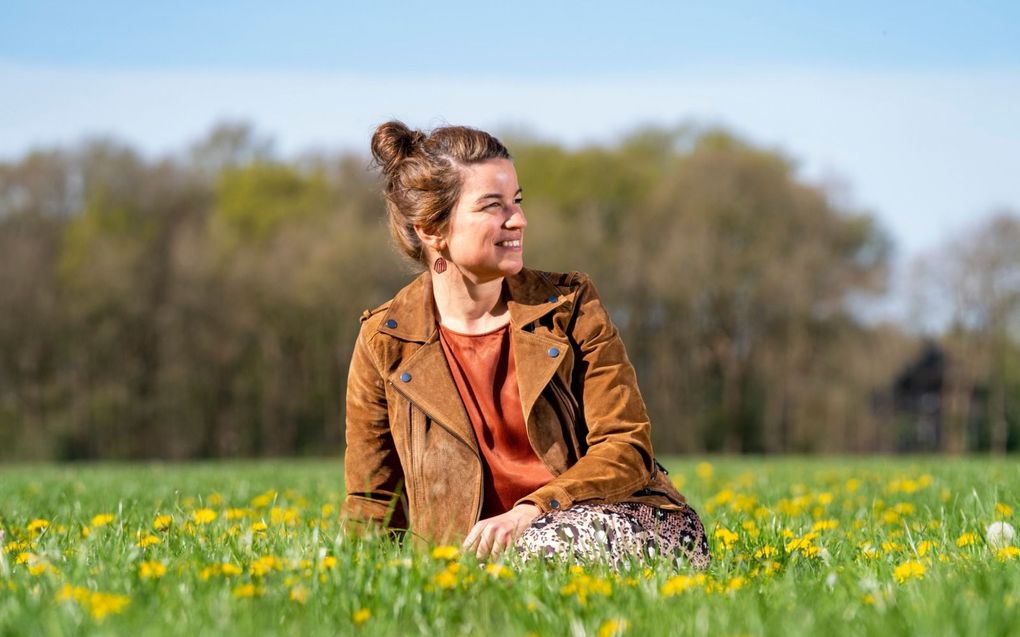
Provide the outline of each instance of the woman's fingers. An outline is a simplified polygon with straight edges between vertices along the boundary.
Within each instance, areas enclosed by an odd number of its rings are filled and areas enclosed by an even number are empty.
[[[465,551],[469,551],[473,550],[477,544],[484,529],[486,520],[483,520],[476,523],[472,528],[462,544],[462,549]]]

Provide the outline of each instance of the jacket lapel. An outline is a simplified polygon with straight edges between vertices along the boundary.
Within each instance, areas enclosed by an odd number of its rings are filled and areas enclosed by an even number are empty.
[[[506,279],[510,298],[508,302],[512,326],[511,338],[517,370],[517,379],[525,423],[529,422],[530,415],[535,403],[563,361],[567,359],[569,342],[564,338],[540,335],[524,329],[565,302],[565,298],[560,292],[546,277],[535,271],[524,269],[517,276]],[[553,356],[553,347],[558,353]]]
[[[389,380],[397,390],[418,406],[434,420],[451,431],[477,452],[478,444],[438,338],[438,323],[433,300],[431,274],[427,270],[395,296],[378,330],[405,341],[423,344],[390,375]],[[511,317],[511,343],[516,363],[518,385],[525,422],[528,422],[534,404],[562,362],[567,359],[569,343],[566,339],[533,333],[524,329],[566,301],[565,297],[547,278],[535,271],[524,269],[516,276],[507,278],[508,306]],[[558,348],[558,355],[552,355],[551,348]]]

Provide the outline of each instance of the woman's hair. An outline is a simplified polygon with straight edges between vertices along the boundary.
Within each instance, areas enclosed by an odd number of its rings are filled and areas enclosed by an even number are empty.
[[[434,129],[430,134],[410,129],[400,121],[389,121],[377,127],[370,143],[375,163],[381,167],[385,181],[384,190],[391,234],[398,248],[411,259],[423,264],[425,257],[422,243],[415,230],[415,226],[420,226],[432,235],[445,230],[452,211],[459,198],[463,180],[462,167],[492,159],[511,159],[508,150],[498,139],[483,131],[461,126],[447,126]]]

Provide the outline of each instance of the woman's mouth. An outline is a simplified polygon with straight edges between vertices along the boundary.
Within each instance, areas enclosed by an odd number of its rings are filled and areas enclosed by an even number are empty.
[[[506,248],[521,248],[521,239],[512,239],[514,240],[509,240],[497,242],[498,246]]]

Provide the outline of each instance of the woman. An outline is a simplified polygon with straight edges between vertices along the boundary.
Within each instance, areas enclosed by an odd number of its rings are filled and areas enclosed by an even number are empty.
[[[438,543],[457,540],[480,557],[495,557],[512,546],[524,557],[557,554],[585,559],[601,557],[616,565],[625,559],[661,552],[684,557],[698,570],[710,562],[703,526],[655,460],[651,448],[648,416],[622,342],[587,275],[537,272],[523,267],[524,216],[520,186],[508,150],[490,134],[464,127],[442,127],[427,135],[395,121],[379,126],[372,138],[372,152],[384,175],[390,232],[401,251],[425,271],[387,303],[365,313],[352,358],[347,392],[346,515],[350,521],[384,524]]]

